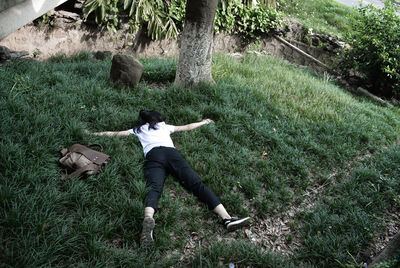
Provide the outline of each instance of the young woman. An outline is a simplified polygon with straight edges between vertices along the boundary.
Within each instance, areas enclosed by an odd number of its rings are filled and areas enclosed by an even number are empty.
[[[241,218],[231,217],[226,210],[219,199],[201,180],[178,151],[175,148],[172,140],[170,134],[177,132],[188,131],[195,129],[203,125],[214,123],[209,118],[202,121],[181,126],[168,125],[164,121],[160,113],[153,111],[140,110],[139,119],[140,123],[138,127],[123,131],[115,131],[95,132],[90,134],[101,136],[127,136],[134,135],[138,137],[144,151],[145,160],[144,165],[144,173],[146,180],[146,185],[149,189],[145,201],[143,228],[141,236],[141,245],[145,247],[152,247],[154,242],[153,239],[153,231],[155,224],[153,217],[158,207],[158,201],[161,194],[165,179],[168,174],[173,175],[187,190],[191,192],[203,202],[212,210],[221,217],[228,232],[249,224],[249,217]]]

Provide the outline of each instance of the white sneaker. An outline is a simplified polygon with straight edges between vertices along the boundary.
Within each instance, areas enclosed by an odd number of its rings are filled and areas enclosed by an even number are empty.
[[[246,217],[242,218],[232,217],[232,218],[224,220],[224,225],[227,229],[228,231],[232,231],[242,227],[245,226],[247,226],[250,222],[250,217]]]
[[[155,226],[155,222],[153,218],[149,217],[145,217],[143,223],[143,227],[141,235],[140,240],[141,247],[148,248],[149,248],[153,247],[154,243],[153,236],[153,230]]]

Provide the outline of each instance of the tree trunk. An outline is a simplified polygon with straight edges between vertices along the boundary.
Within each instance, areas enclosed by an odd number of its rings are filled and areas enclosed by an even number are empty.
[[[187,87],[201,83],[215,83],[212,77],[211,70],[212,58],[213,42],[214,22],[218,0],[188,0],[187,3],[184,27],[181,38],[181,44],[178,67],[177,70],[174,84],[177,86],[183,86]]]

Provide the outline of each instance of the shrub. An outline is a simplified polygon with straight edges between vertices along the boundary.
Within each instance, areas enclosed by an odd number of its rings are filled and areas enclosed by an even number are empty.
[[[262,4],[255,6],[243,4],[243,1],[238,0],[234,1],[229,1],[226,3],[222,2],[217,11],[214,27],[216,32],[223,32],[239,34],[245,36],[245,37],[256,38],[265,33],[267,33],[273,28],[279,25],[280,14],[274,9]]]
[[[110,30],[115,30],[119,27],[121,23],[129,23],[132,30],[136,30],[140,28],[147,29],[148,36],[155,40],[165,38],[176,38],[182,30],[185,16],[186,0],[169,1],[163,0],[145,0],[141,1],[127,0],[87,0],[83,9],[86,20],[91,14],[98,25],[104,25]],[[279,13],[271,7],[275,5],[275,1],[271,0],[260,0],[255,7],[250,1],[234,0],[222,0],[218,7],[215,20],[215,31],[240,34],[253,38],[270,31],[270,29],[278,25],[279,19]],[[122,22],[121,18],[125,16],[129,18],[127,22]]]
[[[174,1],[169,5],[163,0],[144,1],[124,0],[89,0],[85,2],[83,10],[86,20],[90,14],[94,13],[95,22],[100,25],[106,25],[107,29],[114,30],[122,23],[120,19],[121,15],[128,15],[129,19],[128,23],[130,24],[132,30],[136,30],[141,27],[147,29],[147,33],[152,39],[171,38],[176,38],[180,31],[179,26],[183,23],[179,23],[182,18],[182,12],[184,15],[185,5],[185,1],[183,0]]]
[[[396,13],[399,9],[395,1],[391,0],[386,0],[384,8],[380,9],[376,8],[371,5],[365,7],[359,8],[359,13],[353,21],[353,30],[346,37],[346,42],[349,43],[351,48],[344,51],[342,62],[344,67],[344,72],[347,76],[354,72],[359,73],[365,82],[372,86],[374,93],[385,96],[395,96],[399,97],[400,89],[400,18]]]

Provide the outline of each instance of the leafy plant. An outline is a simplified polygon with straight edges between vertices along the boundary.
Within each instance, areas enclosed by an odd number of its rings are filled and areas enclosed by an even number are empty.
[[[134,18],[135,23],[140,25],[147,26],[147,33],[152,39],[157,40],[163,37],[170,38],[176,38],[179,33],[179,31],[175,23],[174,14],[169,14],[167,4],[161,0],[150,1],[146,0],[124,0],[124,10],[129,10],[129,16]],[[175,8],[179,3],[174,3]],[[184,1],[179,1],[177,2],[181,3]]]
[[[106,25],[107,29],[111,30],[115,30],[119,23],[118,15],[119,11],[118,4],[119,0],[87,0],[83,8],[83,11],[86,21],[91,13],[94,15],[95,22],[99,25],[104,24]]]
[[[235,1],[221,1],[217,13],[214,26],[216,32],[223,32],[239,34],[252,38],[256,38],[262,34],[270,31],[270,29],[276,27],[279,23],[280,13],[274,9],[268,7],[264,4],[253,5],[248,3],[251,1],[233,0]]]
[[[371,5],[365,7],[359,8],[359,15],[353,19],[353,30],[346,37],[346,41],[350,44],[351,48],[344,51],[343,60],[345,67],[344,71],[346,75],[350,75],[354,71],[359,73],[364,81],[370,84],[376,93],[386,96],[400,96],[400,18],[396,13],[399,9],[396,2],[392,0],[386,0],[384,8],[380,9],[376,8]]]
[[[233,31],[234,27],[236,18],[235,13],[237,13],[241,1],[239,0],[234,0],[230,1],[226,0],[225,1],[221,1],[218,6],[214,23],[214,29],[216,33],[218,33],[224,31],[228,33],[234,32]]]
[[[185,0],[170,1],[164,0],[88,0],[85,5],[83,10],[86,20],[90,14],[94,14],[95,22],[100,25],[103,24],[110,30],[115,30],[121,22],[120,16],[126,14],[129,18],[128,22],[132,31],[141,28],[146,30],[148,35],[154,40],[165,38],[176,39],[183,28],[186,4]],[[217,33],[221,32],[243,34],[252,38],[269,31],[272,27],[276,26],[279,20],[279,13],[272,8],[276,1],[268,0],[259,1],[229,0],[221,0],[217,12],[215,22],[215,30]]]
[[[255,38],[261,34],[269,32],[271,28],[276,27],[279,23],[279,14],[274,9],[268,8],[262,5],[251,8],[246,6],[240,9],[238,16],[242,19],[237,22],[236,33],[243,34],[248,36],[252,38]]]
[[[152,39],[157,40],[164,37],[169,38],[176,38],[180,31],[176,25],[176,21],[180,20],[183,18],[175,11],[184,12],[185,3],[183,0],[175,1],[171,4],[162,0],[149,1],[151,0],[88,0],[85,4],[83,10],[86,20],[90,14],[94,13],[95,22],[100,25],[105,24],[109,30],[110,29],[115,30],[120,23],[119,16],[125,13],[130,17],[129,23],[132,29],[136,30],[141,27],[146,28],[148,34]],[[172,12],[169,11],[169,4],[172,8]]]

